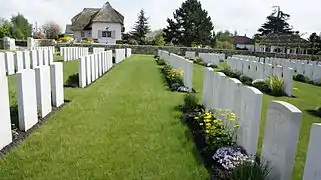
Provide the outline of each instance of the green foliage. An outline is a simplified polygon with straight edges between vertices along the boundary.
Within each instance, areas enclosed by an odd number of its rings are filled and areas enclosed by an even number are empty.
[[[267,180],[271,170],[268,163],[259,161],[259,159],[258,157],[256,162],[251,162],[245,161],[240,165],[234,168],[231,173],[230,178],[232,180]]]
[[[271,90],[268,83],[266,82],[268,81],[254,81],[252,85],[259,90],[266,93],[270,93],[271,91]]]
[[[171,87],[176,84],[181,85],[183,84],[182,75],[183,77],[183,71],[175,69],[173,69],[168,65],[166,65],[162,67],[162,71],[165,75],[166,80],[169,86]]]
[[[223,42],[227,42],[232,43],[232,39],[234,35],[230,32],[227,30],[226,29],[223,33],[223,31],[219,31],[216,35],[217,42],[218,41]]]
[[[244,84],[248,85],[252,85],[252,81],[253,81],[251,78],[244,75],[241,75],[239,80]]]
[[[295,75],[293,79],[296,81],[302,82],[306,82],[307,80],[305,76],[301,74],[296,74],[298,75]]]
[[[167,43],[172,43],[178,45],[191,46],[192,42],[199,42],[203,44],[210,44],[213,37],[212,35],[213,25],[211,19],[206,10],[202,9],[201,3],[197,0],[187,0],[182,3],[181,7],[176,10],[173,14],[174,18],[172,19],[167,19],[168,26],[164,30],[165,33],[164,38]]]
[[[11,35],[10,31],[11,27],[11,26],[10,22],[9,22],[5,20],[4,21],[2,25],[1,27],[0,25],[0,38],[6,37],[10,37]]]
[[[116,44],[127,44],[127,40],[116,40]]]
[[[319,36],[314,32],[315,33],[313,33],[309,36],[308,41],[310,42],[312,54],[315,54],[320,55],[319,52],[320,54],[321,48],[321,37]]]
[[[147,33],[151,32],[150,31],[150,27],[148,23],[148,19],[149,18],[145,17],[145,11],[142,9],[139,14],[138,17],[138,21],[136,21],[133,29],[130,33],[133,39],[134,39],[140,44],[145,44],[146,38],[145,40]]]
[[[152,31],[147,34],[146,35],[146,43],[150,45],[163,46],[166,44],[166,43],[163,37],[164,33],[162,29],[157,30],[153,31]]]
[[[234,47],[232,43],[227,41],[217,41],[216,44],[216,48],[219,49],[234,49]]]
[[[31,37],[32,30],[32,26],[28,21],[22,14],[17,14],[19,15],[13,16],[11,18],[11,37],[15,39],[27,39],[27,37]]]
[[[261,28],[257,31],[261,34],[259,35],[265,36],[271,33],[294,33],[290,30],[292,29],[290,25],[287,22],[288,19],[289,21],[290,16],[291,15],[287,14],[280,10],[280,7],[274,7],[273,13],[267,17],[267,22],[263,24]]]
[[[198,100],[195,94],[196,93],[189,93],[185,95],[184,96],[184,102],[183,109],[182,107],[183,112],[191,112],[195,110],[198,106]]]
[[[157,58],[159,59],[156,59],[157,64],[161,66],[167,65],[166,64],[165,60],[161,59]]]
[[[65,84],[67,87],[79,87],[79,75],[78,73],[76,74],[70,75],[67,80]]]
[[[284,88],[283,84],[284,84],[282,79],[277,76],[273,76],[269,77],[269,78],[267,82],[269,87],[271,91],[271,94],[274,96],[283,96],[284,94]]]
[[[234,113],[233,113],[228,110],[224,110],[216,109],[217,110],[213,110],[206,112],[207,111],[201,112],[199,112],[197,116],[194,117],[194,119],[201,128],[206,138],[207,149],[215,150],[221,147],[228,146],[232,146],[236,143],[234,141],[236,132],[239,126],[237,121],[235,120],[237,119]]]

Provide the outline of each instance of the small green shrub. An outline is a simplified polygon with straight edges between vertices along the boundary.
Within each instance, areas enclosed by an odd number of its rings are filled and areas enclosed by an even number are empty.
[[[230,179],[233,180],[267,180],[271,170],[268,164],[269,163],[263,163],[259,161],[259,157],[258,159],[256,162],[252,162],[244,161],[243,164],[236,167],[232,170]]]
[[[165,65],[166,65],[166,64],[165,60],[161,59],[156,59],[157,64],[162,66]]]
[[[266,93],[270,93],[271,91],[269,86],[267,82],[268,81],[253,81],[252,85],[259,90]]]
[[[198,100],[195,94],[196,93],[189,93],[185,95],[184,94],[184,99],[183,112],[191,112],[195,110],[198,106]]]
[[[253,81],[251,78],[244,75],[241,75],[239,80],[244,84],[248,85],[252,85],[252,81]]]
[[[78,73],[76,74],[70,75],[67,80],[65,84],[67,87],[79,87],[79,75]]]
[[[285,94],[284,91],[284,84],[282,79],[277,76],[273,76],[269,77],[269,78],[267,82],[269,87],[271,91],[271,95],[276,96],[283,96]]]
[[[297,74],[299,75],[294,76],[294,80],[301,82],[306,82],[307,80],[305,76],[301,74]]]

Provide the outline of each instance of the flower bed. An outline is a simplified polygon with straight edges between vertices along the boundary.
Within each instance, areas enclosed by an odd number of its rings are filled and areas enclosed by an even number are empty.
[[[197,58],[193,60],[194,63],[205,67],[210,67],[214,69],[219,67],[218,66],[214,64],[208,64],[204,62],[199,58]]]
[[[236,144],[236,140],[237,138],[236,133],[239,127],[237,117],[229,110],[223,110],[219,109],[211,110],[205,110],[202,106],[197,104],[198,101],[194,93],[190,93],[184,96],[184,105],[179,106],[179,109],[184,113],[183,117],[183,121],[189,128],[194,139],[195,144],[207,168],[211,174],[212,179],[226,180],[229,179],[236,179],[257,180],[266,178],[269,172],[268,165],[262,165],[259,160],[254,162],[253,157],[249,157],[244,149]]]
[[[161,71],[164,76],[165,80],[171,91],[184,92],[189,92],[189,89],[186,87],[184,85],[182,77],[183,77],[183,71],[176,69],[171,68],[169,65],[167,65],[165,61],[156,56],[155,58],[157,63],[157,64],[161,66]]]

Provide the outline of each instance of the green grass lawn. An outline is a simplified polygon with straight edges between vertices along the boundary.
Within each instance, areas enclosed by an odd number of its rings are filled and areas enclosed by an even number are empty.
[[[281,97],[275,97],[264,94],[263,99],[261,128],[260,129],[259,146],[258,152],[260,152],[262,147],[265,121],[267,110],[268,105],[271,100],[278,100],[287,102],[299,108],[303,113],[302,117],[300,133],[299,142],[297,148],[294,171],[294,179],[298,180],[302,179],[305,161],[306,153],[308,146],[310,134],[310,130],[312,123],[320,123],[321,119],[312,115],[307,112],[307,110],[312,110],[316,108],[321,106],[321,87],[314,86],[309,84],[293,81],[293,95],[297,98]],[[199,65],[194,65],[194,88],[199,92],[198,95],[201,101],[201,97],[203,85],[203,79],[204,67]]]
[[[118,179],[199,179],[209,179],[209,174],[198,157],[193,142],[189,135],[187,127],[180,122],[180,112],[175,111],[174,107],[182,102],[182,94],[170,92],[165,87],[159,69],[151,56],[135,55],[114,68],[103,77],[86,89],[72,88],[65,88],[65,99],[72,100],[59,111],[53,114],[48,121],[39,128],[26,140],[0,160],[0,179]],[[77,61],[64,62],[64,76],[65,80],[71,75],[77,73]],[[14,78],[10,77],[10,87],[13,88]]]

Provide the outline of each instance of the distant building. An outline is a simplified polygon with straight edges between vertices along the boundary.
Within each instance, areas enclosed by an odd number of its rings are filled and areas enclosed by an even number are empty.
[[[246,36],[235,36],[232,38],[232,42],[235,48],[237,49],[241,49],[245,50],[254,51],[254,40],[250,38],[245,35]]]
[[[73,35],[72,26],[73,25],[66,25],[65,32],[65,34]]]
[[[122,36],[121,35],[124,30],[124,16],[120,14],[117,10],[113,9],[109,2],[106,2],[102,8],[84,8],[84,10],[71,19],[71,26],[66,25],[66,33],[72,33],[78,42],[85,38],[89,38],[98,39],[99,43],[110,44],[116,44],[116,40],[121,40]]]

